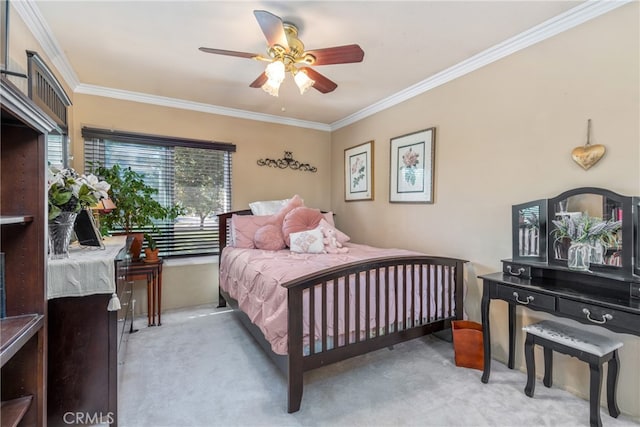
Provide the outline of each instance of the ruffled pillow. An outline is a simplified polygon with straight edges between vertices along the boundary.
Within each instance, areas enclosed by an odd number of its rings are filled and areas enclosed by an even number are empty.
[[[290,211],[285,217],[282,224],[282,233],[286,244],[290,247],[290,234],[317,228],[320,222],[324,218],[320,210],[307,207],[299,207]]]
[[[253,241],[256,248],[266,250],[275,251],[283,249],[286,247],[283,237],[282,230],[276,224],[268,224],[259,228],[255,233]]]
[[[270,223],[275,224],[282,228],[283,221],[287,214],[294,209],[300,207],[304,206],[304,202],[302,198],[298,195],[294,195],[280,211],[276,214],[268,217],[271,218]]]

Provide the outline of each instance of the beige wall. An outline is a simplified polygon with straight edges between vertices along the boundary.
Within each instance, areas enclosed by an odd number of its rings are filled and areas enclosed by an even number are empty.
[[[500,260],[511,257],[511,205],[541,198],[548,198],[575,187],[590,186],[607,188],[625,195],[640,195],[639,4],[635,2],[499,61],[408,101],[332,133],[332,205],[338,226],[358,241],[377,245],[417,249],[431,254],[448,255],[470,260],[465,307],[471,320],[480,321],[481,282],[475,275],[500,270]],[[436,127],[435,184],[435,204],[389,204],[389,164],[390,138],[429,127]],[[344,203],[343,163],[344,148],[375,139],[375,201]],[[624,412],[640,417],[640,338],[627,335],[614,335],[624,341],[618,397]],[[560,356],[556,360],[556,383],[588,397],[588,370],[584,363]],[[572,148],[585,144],[588,118],[592,120],[592,142],[606,145],[607,153],[599,163],[586,172],[571,160]],[[495,301],[491,310],[493,357],[507,362],[507,304]],[[540,313],[528,312],[517,317],[520,325],[545,316]],[[520,350],[515,365],[522,370],[524,361]],[[523,348],[521,335],[516,348]]]
[[[244,209],[249,201],[284,198],[298,192],[309,205],[335,210],[337,225],[359,242],[415,249],[434,254],[468,258],[466,310],[470,318],[478,321],[481,284],[476,275],[500,269],[500,259],[511,257],[510,228],[511,205],[540,198],[548,198],[573,187],[590,186],[604,187],[625,195],[640,195],[640,115],[638,2],[634,2],[417,97],[333,133],[283,126],[66,92],[72,97],[71,134],[75,157],[74,166],[82,168],[81,126],[88,126],[235,143],[239,149],[233,158],[233,208]],[[435,204],[389,204],[389,138],[429,127],[436,127]],[[165,269],[164,308],[215,302],[217,279],[216,265],[169,266]],[[343,165],[344,149],[371,140],[375,141],[375,201],[344,203]],[[623,335],[614,335],[624,340],[618,396],[622,412],[640,418],[640,338]],[[588,398],[588,370],[583,363],[557,355],[555,384]],[[592,142],[606,145],[607,155],[586,173],[570,159],[571,149],[586,142],[586,122],[593,119]],[[11,60],[26,70],[25,48],[43,52],[15,13],[11,17]],[[505,363],[507,342],[506,303],[495,302],[491,310],[493,357]],[[296,159],[313,164],[319,168],[316,174],[259,167],[255,161],[260,158],[279,158],[285,150],[292,151]],[[520,325],[545,315],[518,310]],[[146,297],[139,287],[136,294],[142,308]],[[520,351],[516,359],[517,368],[524,369]],[[523,348],[521,335],[516,348]]]
[[[328,207],[331,201],[329,196],[331,176],[330,157],[331,135],[326,132],[229,117],[88,95],[78,94],[74,97],[74,126],[72,136],[75,166],[81,169],[83,162],[81,128],[85,126],[126,131],[232,143],[238,148],[233,157],[233,209],[247,208],[250,201],[288,198],[297,193],[310,205]],[[265,158],[280,159],[285,151],[292,151],[295,159],[316,166],[319,170],[315,173],[258,166],[256,160]]]

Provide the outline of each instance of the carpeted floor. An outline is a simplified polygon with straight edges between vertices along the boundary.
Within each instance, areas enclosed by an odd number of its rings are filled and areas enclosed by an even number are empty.
[[[206,306],[164,313],[162,327],[146,327],[146,318],[135,320],[139,331],[129,336],[124,365],[120,366],[119,425],[125,427],[288,426],[589,426],[589,403],[561,389],[544,387],[538,380],[534,398],[527,398],[523,391],[526,380],[525,374],[493,360],[490,383],[481,384],[481,371],[456,367],[453,362],[452,344],[434,337],[419,338],[399,345],[315,370],[306,375],[301,410],[293,415],[286,412],[286,380],[231,312]],[[617,419],[611,418],[605,408],[600,408],[604,427],[639,426],[638,422],[622,415]]]

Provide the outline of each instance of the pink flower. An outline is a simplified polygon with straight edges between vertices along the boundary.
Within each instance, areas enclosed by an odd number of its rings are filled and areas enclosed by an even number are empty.
[[[418,152],[413,152],[411,148],[404,155],[403,153],[402,159],[405,166],[410,168],[415,167],[419,162],[418,158],[419,156]]]

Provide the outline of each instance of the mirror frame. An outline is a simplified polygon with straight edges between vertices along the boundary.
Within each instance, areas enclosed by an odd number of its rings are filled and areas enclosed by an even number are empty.
[[[545,262],[547,259],[547,234],[547,199],[541,199],[512,206],[512,256],[513,260],[528,261]],[[539,239],[538,243],[539,249],[539,255],[535,256],[526,256],[520,255],[520,249],[519,245],[520,239],[519,221],[520,211],[524,208],[538,207],[539,213]]]
[[[633,215],[633,227],[634,249],[634,268],[633,273],[638,276],[640,276],[640,197],[633,197],[632,201],[632,205],[634,210]]]
[[[556,209],[560,201],[575,195],[590,193],[599,195],[612,200],[621,206],[623,214],[621,231],[622,237],[621,266],[604,265],[596,264],[591,265],[591,271],[597,271],[615,273],[632,273],[634,246],[634,234],[633,229],[634,215],[632,209],[632,198],[605,189],[593,187],[583,187],[566,191],[553,198],[548,200],[548,214],[549,218],[555,218],[557,213]],[[555,265],[562,265],[566,266],[566,260],[562,259],[556,259],[554,254],[553,243],[554,239],[552,233],[555,228],[549,219],[547,254],[549,263]]]

